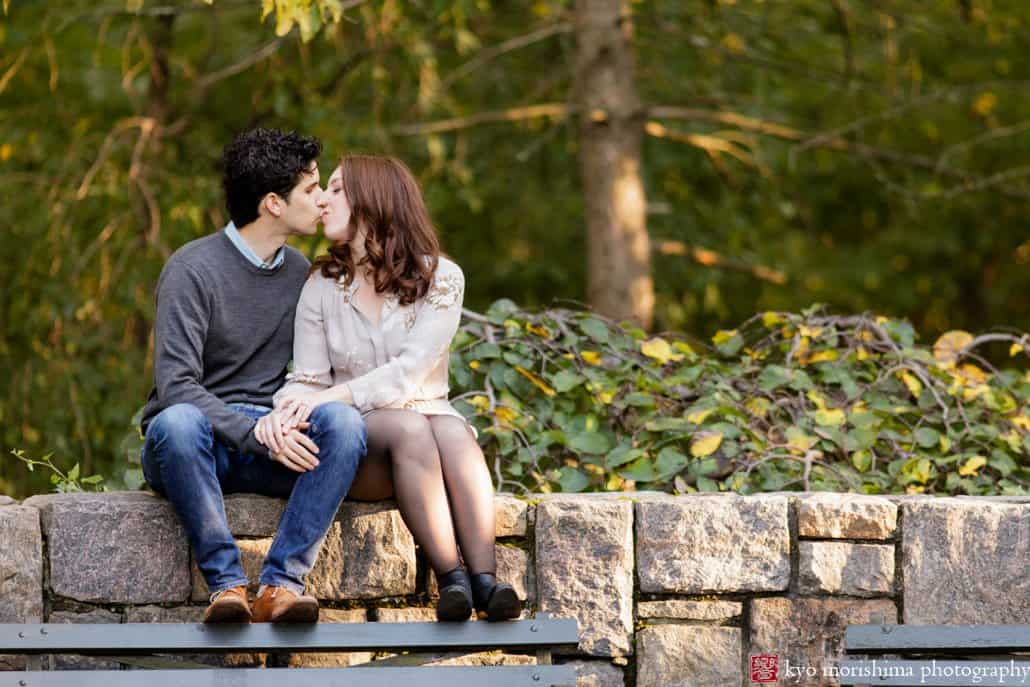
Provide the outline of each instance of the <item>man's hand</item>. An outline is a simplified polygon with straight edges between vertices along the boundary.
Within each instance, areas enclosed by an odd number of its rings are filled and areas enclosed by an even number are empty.
[[[283,448],[279,451],[270,453],[272,458],[295,472],[304,472],[315,469],[319,464],[317,457],[320,448],[306,435],[301,431],[309,427],[309,423],[304,422],[295,429],[287,431],[283,439]]]
[[[263,445],[269,449],[270,454],[278,453],[282,450],[284,437],[278,417],[276,417],[278,411],[274,411],[258,419],[254,429],[255,438]]]
[[[286,428],[280,411],[274,411],[258,419],[254,432],[258,441],[269,449],[270,457],[293,471],[304,472],[315,468],[319,463],[316,456],[319,450],[316,444],[302,432],[311,425],[307,422],[300,422]]]

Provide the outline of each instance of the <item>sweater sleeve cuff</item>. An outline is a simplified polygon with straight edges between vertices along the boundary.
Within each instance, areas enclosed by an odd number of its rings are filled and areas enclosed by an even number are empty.
[[[270,454],[268,448],[259,442],[256,437],[253,430],[245,437],[241,447],[244,453],[249,453],[257,455],[264,458],[270,458]]]

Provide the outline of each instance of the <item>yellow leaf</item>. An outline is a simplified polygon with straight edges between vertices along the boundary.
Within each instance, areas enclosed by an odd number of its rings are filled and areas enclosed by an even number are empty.
[[[703,423],[706,418],[713,413],[717,409],[711,408],[699,410],[692,412],[686,416],[687,420],[692,423],[697,424]]]
[[[808,357],[808,362],[811,363],[834,361],[839,360],[839,355],[838,351],[830,349],[832,350],[826,350],[815,352]]]
[[[727,342],[737,335],[737,330],[720,330],[714,335],[712,339],[715,344],[720,345]]]
[[[922,389],[922,385],[918,379],[912,374],[906,371],[902,371],[899,376],[910,392],[914,397],[918,398]]]
[[[939,436],[939,443],[942,453],[947,453],[951,449],[952,443],[950,439],[943,435]]]
[[[517,372],[524,376],[547,396],[552,397],[556,395],[556,391],[549,386],[540,378],[531,372],[520,366],[516,366],[515,368]]]
[[[691,443],[690,450],[691,455],[696,458],[700,458],[710,455],[716,451],[722,443],[723,436],[720,432],[699,432],[694,437]]]
[[[683,341],[677,341],[673,343],[673,347],[678,351],[687,355],[694,355],[695,353],[692,348],[689,344]]]
[[[478,370],[479,369],[481,365],[480,361],[476,360],[474,360],[469,362],[468,367],[474,370]]]
[[[509,427],[513,426],[513,422],[517,418],[518,414],[515,410],[500,405],[495,412],[495,416],[501,425]]]
[[[818,439],[808,435],[802,430],[796,427],[792,427],[787,430],[788,447],[797,451],[804,452],[808,450],[817,443]]]
[[[1021,429],[1025,431],[1030,431],[1030,419],[1024,416],[1020,415],[1012,418],[1011,421],[1016,427]]]
[[[268,16],[275,8],[275,0],[262,0],[262,6],[261,21],[263,22]]]
[[[745,51],[745,43],[742,37],[738,34],[731,32],[724,36],[721,42],[726,49],[730,52],[739,54]]]
[[[602,358],[601,354],[595,351],[582,351],[580,354],[581,358],[587,363],[591,365],[597,366],[601,364]]]
[[[845,415],[843,411],[838,409],[817,410],[814,416],[817,423],[822,426],[839,426],[843,424],[845,420]]]
[[[865,342],[873,342],[876,338],[873,332],[867,329],[863,329],[859,335],[859,339]]]
[[[659,337],[641,342],[641,351],[644,355],[659,361],[663,365],[670,361],[679,361],[683,359],[684,355],[680,353],[673,353],[672,348],[668,342]]]
[[[975,113],[983,117],[989,116],[995,108],[998,102],[998,98],[996,94],[988,91],[980,94],[973,103],[972,108]]]
[[[616,393],[616,390],[601,391],[597,396],[601,403],[607,405],[611,403]]]
[[[526,323],[525,327],[527,331],[542,338],[551,338],[551,332],[544,326],[531,323]]]
[[[516,330],[521,330],[522,325],[516,320],[510,319],[504,319],[503,325],[506,329],[509,328]]]
[[[753,415],[757,417],[764,417],[767,415],[768,411],[771,406],[771,402],[764,398],[760,397],[750,399],[745,405],[745,408]]]
[[[468,400],[469,403],[480,412],[486,412],[489,408],[489,399],[483,395],[477,395]]]
[[[910,485],[906,487],[906,493],[911,494],[916,494],[925,493],[927,487],[919,485]]]
[[[778,312],[768,311],[763,313],[762,320],[764,326],[769,329],[775,328],[773,327],[784,322],[784,320]]]
[[[5,143],[2,145],[0,145],[0,161],[7,161],[12,156],[13,152],[13,146],[9,143]]]
[[[953,365],[957,362],[960,352],[973,342],[973,336],[969,333],[962,330],[954,330],[945,333],[938,338],[933,347],[933,354],[935,358],[942,366],[949,367]]]
[[[970,458],[961,466],[959,467],[958,472],[961,476],[973,476],[977,474],[979,470],[987,464],[987,460],[985,457],[977,455]]]
[[[810,327],[806,325],[801,325],[799,328],[799,333],[803,336],[807,337],[816,338],[821,334],[823,328],[815,327]]]
[[[817,390],[813,389],[808,391],[806,395],[809,400],[816,406],[816,408],[821,410],[826,408],[826,402],[822,395],[817,391]]]
[[[1024,350],[1023,344],[1019,343],[1013,343],[1009,350],[1009,355],[1013,357]],[[7,157],[3,157],[1,153],[0,155],[4,160]]]

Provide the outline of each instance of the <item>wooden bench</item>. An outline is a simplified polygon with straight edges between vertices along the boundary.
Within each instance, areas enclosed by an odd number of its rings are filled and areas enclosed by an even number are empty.
[[[546,685],[576,685],[574,667],[551,664],[551,650],[576,647],[578,642],[577,620],[544,617],[503,623],[327,623],[308,625],[103,624],[0,624],[0,654],[29,655],[28,671],[0,672],[0,687],[115,687],[145,683],[150,687],[170,687],[174,685],[243,685],[261,687],[346,685],[350,687],[415,684],[436,687],[487,685],[501,687],[540,687]],[[205,665],[174,662],[157,654],[216,654],[266,652],[329,652],[390,651],[400,655],[357,666],[342,668],[215,668]],[[458,651],[465,653],[498,649],[536,652],[537,665],[511,666],[422,666]],[[49,654],[71,654],[110,658],[121,663],[150,670],[40,671],[40,657]]]
[[[1030,685],[1030,625],[884,625],[852,625],[845,630],[845,651],[848,657],[837,664],[840,685],[929,686],[1001,685]]]

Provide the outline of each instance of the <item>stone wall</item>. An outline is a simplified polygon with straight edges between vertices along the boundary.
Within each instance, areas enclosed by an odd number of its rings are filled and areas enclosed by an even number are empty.
[[[823,663],[839,653],[845,626],[857,623],[1030,623],[1030,498],[944,498],[782,493],[745,497],[728,494],[677,496],[649,493],[536,496],[530,500],[496,496],[499,575],[514,584],[526,603],[526,612],[578,617],[582,641],[576,650],[556,659],[577,665],[581,686],[750,686],[749,657],[758,653],[779,656],[781,684],[833,684],[821,676]],[[140,493],[41,495],[21,503],[0,499],[0,622],[197,622],[208,595],[171,508],[162,498]],[[324,622],[396,622],[433,619],[435,583],[393,504],[347,504],[340,510],[308,581],[308,591],[322,600]],[[226,498],[230,526],[240,541],[245,570],[255,580],[283,507],[282,500],[236,494]],[[198,659],[228,665],[353,665],[373,658],[366,654],[241,655]],[[469,662],[484,664],[533,662],[533,657],[485,653],[465,658],[441,657],[440,663]],[[53,667],[109,667],[104,661],[63,657],[47,663]],[[0,667],[19,668],[19,657],[0,657]],[[785,677],[788,666],[820,675]]]

